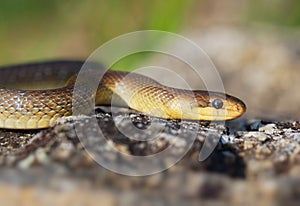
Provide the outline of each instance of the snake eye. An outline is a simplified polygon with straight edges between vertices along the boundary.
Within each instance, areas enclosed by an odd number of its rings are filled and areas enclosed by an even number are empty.
[[[212,105],[215,109],[219,109],[223,107],[223,101],[219,99],[214,99],[212,103]]]

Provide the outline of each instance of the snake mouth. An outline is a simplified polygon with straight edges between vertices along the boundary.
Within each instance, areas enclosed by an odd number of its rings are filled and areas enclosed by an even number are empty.
[[[237,118],[244,114],[245,111],[244,108],[232,110],[233,109],[217,109],[210,107],[205,107],[207,108],[202,108],[196,109],[199,111],[186,112],[182,115],[182,119],[198,120],[211,121],[223,121],[232,120]]]

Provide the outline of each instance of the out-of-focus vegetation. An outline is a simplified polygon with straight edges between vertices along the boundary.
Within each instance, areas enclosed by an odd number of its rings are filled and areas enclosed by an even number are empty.
[[[217,16],[223,13],[223,16],[219,19],[229,18],[242,19],[233,21],[242,24],[256,22],[264,22],[269,24],[282,25],[287,25],[296,27],[300,26],[300,2],[295,0],[245,0],[241,1],[231,0],[224,2],[213,0],[150,0],[87,0],[83,1],[77,0],[68,0],[64,1],[56,0],[47,1],[35,0],[1,0],[0,5],[0,65],[12,63],[17,63],[50,59],[84,59],[103,43],[119,35],[137,30],[154,29],[175,32],[179,32],[185,30],[194,30],[201,29],[197,22],[212,22],[213,26],[218,23],[210,20],[211,15]],[[130,58],[121,66],[125,67],[138,58]],[[221,5],[220,10],[213,9],[217,5]],[[227,9],[232,6],[235,10]]]
[[[70,1],[50,0],[52,1],[29,0],[1,0],[0,11],[0,64],[13,63],[58,58],[77,58],[84,59],[99,46],[105,42],[119,35],[138,30],[153,29],[177,32],[188,16],[191,9],[196,0],[180,0],[176,1],[170,0],[126,0],[128,1],[120,0],[88,0],[82,1],[76,0]]]
[[[248,2],[247,15],[248,13],[247,19],[248,21],[253,22],[253,21],[258,22],[271,24],[279,26],[300,27],[300,1],[296,0],[249,0]]]

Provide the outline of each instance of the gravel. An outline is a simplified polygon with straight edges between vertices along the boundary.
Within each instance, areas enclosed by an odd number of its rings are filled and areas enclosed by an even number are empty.
[[[127,205],[150,204],[154,198],[154,205],[179,205],[183,204],[196,205],[200,201],[204,203],[227,204],[255,204],[259,195],[261,204],[271,205],[277,203],[293,204],[299,202],[300,172],[300,123],[295,121],[269,122],[241,119],[230,122],[225,125],[214,123],[199,123],[186,121],[178,122],[148,117],[146,122],[144,116],[139,114],[127,114],[120,112],[113,115],[103,112],[96,114],[97,124],[108,135],[106,143],[100,142],[89,129],[89,125],[93,124],[93,117],[86,117],[61,119],[55,127],[45,130],[33,132],[21,131],[22,132],[1,131],[0,136],[1,141],[0,154],[1,161],[0,190],[11,189],[5,192],[9,196],[3,197],[8,201],[16,201],[16,199],[9,199],[16,191],[21,194],[25,192],[34,194],[40,200],[35,202],[26,195],[19,196],[20,200],[33,204],[43,203],[44,198],[53,204],[55,197],[62,198],[60,205],[64,201],[71,203],[75,201],[85,201],[97,202],[101,196],[101,201],[114,205],[120,203]],[[76,134],[75,125],[81,127],[90,149],[106,157],[107,161],[116,162],[121,161],[119,156],[111,152],[111,146],[122,152],[131,156],[154,154],[165,149],[169,145],[175,145],[171,154],[175,155],[185,149],[191,135],[196,133],[195,140],[191,147],[179,162],[165,171],[145,177],[130,177],[117,174],[105,169],[97,164],[86,151]],[[160,128],[159,132],[152,127],[141,140],[131,139],[123,135],[119,130],[132,128],[132,125],[145,125],[146,123]],[[217,144],[211,155],[204,161],[199,161],[199,153],[209,135],[213,135],[217,140]],[[172,159],[165,158],[158,163],[167,167]],[[135,163],[130,158],[126,163],[128,167],[135,167]],[[142,141],[152,136],[157,136],[155,140]],[[40,188],[43,188],[43,198],[38,196]],[[119,120],[117,127],[113,117]],[[60,196],[66,194],[67,200]],[[56,194],[57,189],[62,194]]]

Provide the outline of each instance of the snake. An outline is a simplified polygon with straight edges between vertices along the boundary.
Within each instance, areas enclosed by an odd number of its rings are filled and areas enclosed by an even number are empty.
[[[83,104],[79,100],[75,100],[74,96],[79,97],[82,101],[88,98],[94,99],[96,105],[124,106],[143,114],[160,118],[169,119],[200,121],[224,121],[236,119],[242,115],[246,110],[245,103],[236,97],[226,94],[218,92],[211,92],[203,90],[190,90],[170,87],[166,86],[151,78],[140,74],[113,70],[106,70],[99,82],[96,92],[92,94],[82,87],[78,87],[76,95],[74,95],[76,80],[85,61],[70,61],[51,61],[30,63],[4,66],[0,67],[0,128],[5,129],[39,129],[48,128],[54,126],[57,119],[73,115],[73,111],[74,105]]]

